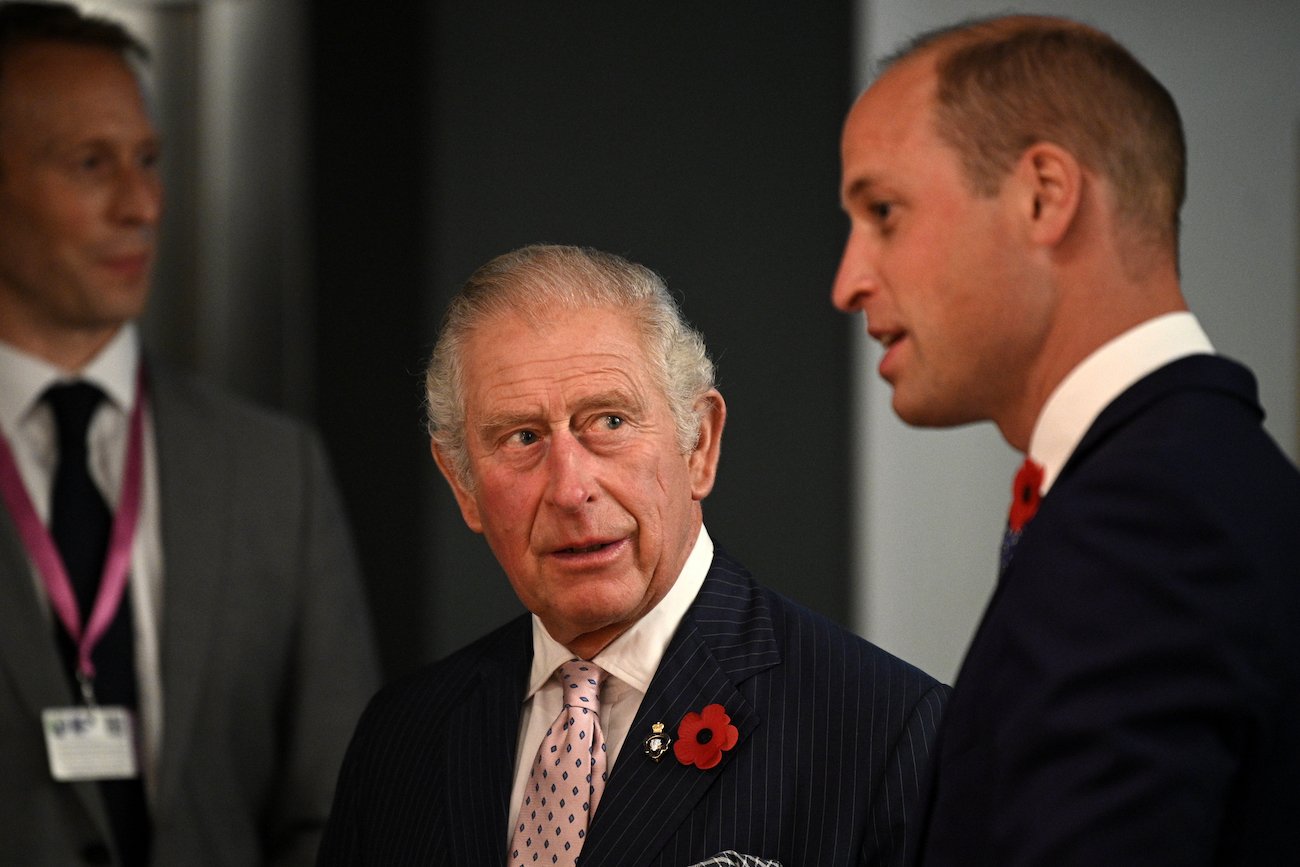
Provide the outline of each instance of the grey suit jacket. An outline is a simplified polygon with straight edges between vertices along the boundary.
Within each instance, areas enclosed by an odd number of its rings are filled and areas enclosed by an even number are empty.
[[[313,862],[347,736],[378,680],[375,653],[350,537],[322,448],[311,430],[156,367],[151,368],[151,399],[157,446],[164,568],[159,644],[164,722],[154,805],[154,863],[161,865],[299,865]],[[23,547],[8,513],[0,507],[0,852],[0,864],[36,867],[112,862],[106,815],[95,783],[55,783],[49,773],[40,719],[41,709],[69,704],[50,619],[43,615]]]
[[[611,773],[580,858],[583,867],[683,867],[728,849],[795,867],[905,864],[907,821],[918,807],[918,790],[947,690],[924,673],[754,582],[747,572],[718,549],[704,585],[669,644]],[[319,863],[333,867],[367,865],[504,864],[513,806],[509,801],[521,709],[531,658],[531,624],[527,615],[377,695],[363,717],[346,758]],[[670,753],[657,764],[643,754],[642,741],[658,721],[673,735],[685,713],[720,702],[739,731],[739,741],[712,770],[683,765]]]

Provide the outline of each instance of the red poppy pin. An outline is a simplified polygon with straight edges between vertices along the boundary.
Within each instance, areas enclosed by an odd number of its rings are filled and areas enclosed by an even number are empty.
[[[1016,475],[1013,485],[1013,496],[1008,521],[1010,529],[1014,532],[1019,533],[1035,514],[1041,498],[1040,489],[1044,475],[1044,467],[1027,458]]]
[[[679,762],[685,765],[693,764],[701,770],[711,769],[719,763],[723,752],[732,749],[738,741],[738,732],[722,705],[714,703],[707,706],[699,713],[687,712],[678,727],[676,740],[673,744],[673,750]]]

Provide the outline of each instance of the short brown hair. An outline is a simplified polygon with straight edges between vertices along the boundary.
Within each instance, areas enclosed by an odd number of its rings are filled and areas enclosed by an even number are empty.
[[[28,47],[53,43],[102,49],[114,52],[139,76],[149,55],[147,48],[122,25],[109,19],[85,15],[76,7],[66,3],[20,2],[0,2],[0,84],[2,84],[8,62],[18,52]]]
[[[9,55],[18,48],[37,43],[58,42],[91,47],[98,47],[113,51],[128,59],[148,60],[148,49],[122,25],[109,19],[84,14],[74,6],[64,3],[25,2],[2,2],[0,6],[0,74]]]
[[[994,195],[1018,158],[1035,142],[1052,142],[1070,151],[1087,168],[1105,177],[1115,189],[1118,212],[1156,243],[1177,246],[1179,215],[1186,188],[1186,149],[1182,125],[1174,100],[1164,86],[1126,49],[1107,34],[1073,20],[1043,16],[1011,16],[974,21],[922,34],[886,64],[920,53],[936,54],[937,85],[935,118],[938,135],[958,151],[973,189],[981,195]]]

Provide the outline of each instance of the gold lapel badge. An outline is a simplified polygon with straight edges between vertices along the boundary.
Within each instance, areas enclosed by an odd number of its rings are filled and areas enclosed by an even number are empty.
[[[665,725],[661,722],[657,722],[652,725],[652,733],[643,741],[645,754],[655,762],[659,762],[668,751],[673,739],[664,731]]]

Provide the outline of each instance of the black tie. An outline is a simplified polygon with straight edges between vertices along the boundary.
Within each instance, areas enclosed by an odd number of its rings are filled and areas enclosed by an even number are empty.
[[[89,473],[87,439],[88,426],[104,394],[86,381],[52,386],[44,395],[56,418],[58,454],[51,499],[50,530],[77,599],[83,633],[89,621],[99,588],[112,526],[112,514]],[[125,593],[112,623],[94,649],[92,658],[96,669],[94,688],[97,703],[138,709],[133,646],[133,620],[129,593]],[[100,787],[123,865],[147,864],[150,832],[141,778],[101,781]],[[61,625],[56,624],[58,643],[76,697],[81,696],[76,677],[78,655],[76,646]]]
[[[112,524],[112,516],[88,469],[87,433],[92,416],[103,396],[99,389],[85,382],[52,386],[46,393],[46,399],[54,412],[58,437],[58,457],[52,490],[50,529],[73,587],[84,628],[94,604],[99,585]]]

